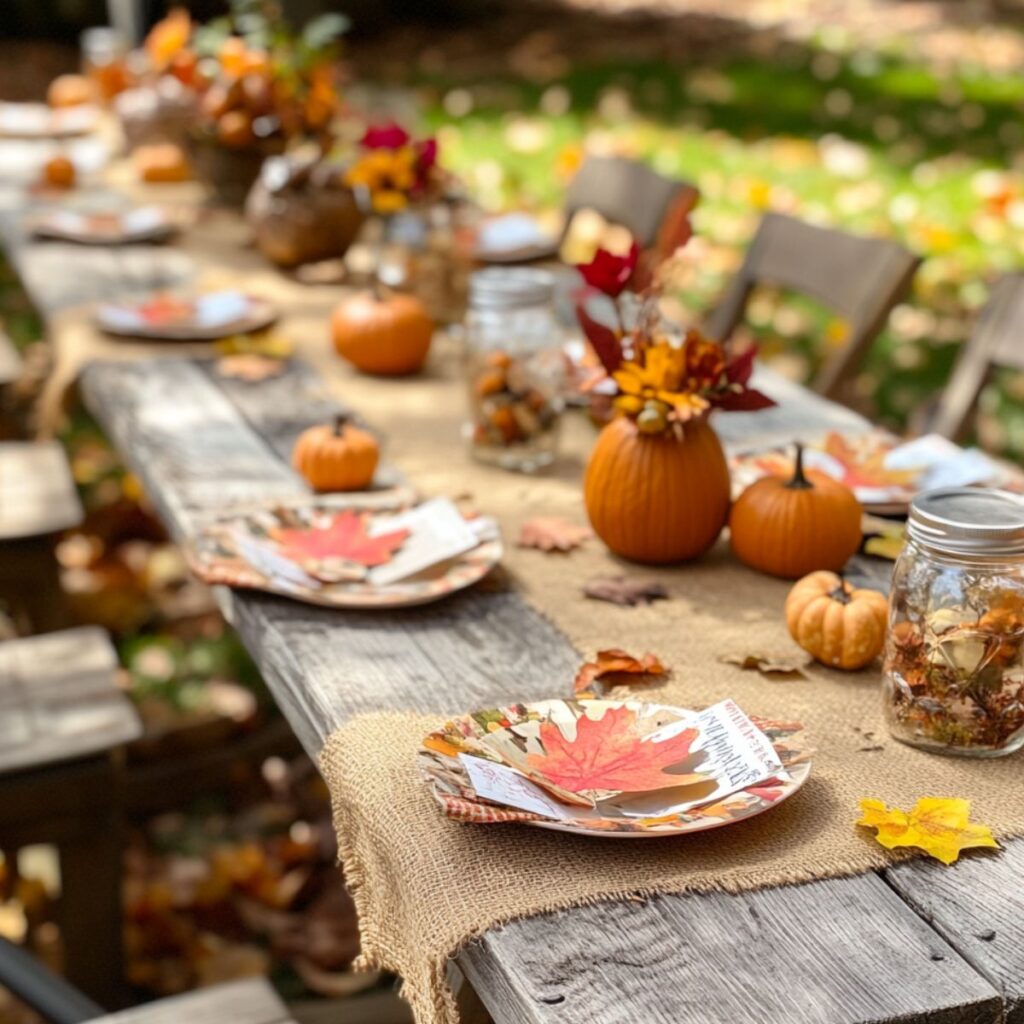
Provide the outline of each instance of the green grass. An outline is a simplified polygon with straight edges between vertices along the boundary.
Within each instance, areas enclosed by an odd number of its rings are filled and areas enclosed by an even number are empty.
[[[946,76],[894,53],[838,53],[786,43],[772,61],[740,56],[681,67],[655,62],[576,63],[559,79],[536,82],[499,70],[490,78],[461,81],[435,74],[413,74],[409,83],[419,90],[426,124],[441,137],[443,160],[489,208],[558,206],[578,149],[612,149],[647,160],[659,171],[694,181],[703,193],[695,224],[702,243],[694,251],[694,274],[686,296],[695,310],[712,305],[765,210],[773,208],[854,231],[892,236],[925,257],[912,300],[877,342],[857,386],[881,422],[904,427],[918,406],[944,385],[961,341],[995,277],[1024,262],[1024,178],[1012,165],[1023,138],[1024,80],[970,66]],[[762,297],[754,328],[767,356],[786,354],[789,369],[808,378],[823,356],[831,330],[828,318],[774,296]],[[1019,457],[1024,451],[1024,412],[1019,381],[1006,379],[982,402],[982,418],[996,419],[984,436]]]

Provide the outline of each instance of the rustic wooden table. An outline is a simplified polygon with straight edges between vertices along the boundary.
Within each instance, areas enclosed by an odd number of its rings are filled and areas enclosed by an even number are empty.
[[[1010,842],[1000,858],[966,859],[951,868],[915,861],[877,873],[737,895],[711,894],[616,902],[532,918],[490,932],[459,955],[457,964],[498,1024],[669,1022],[677,1024],[837,1024],[1024,1021],[1024,842]],[[572,674],[581,659],[565,637],[514,593],[477,589],[420,609],[366,614],[319,609],[258,593],[222,592],[222,606],[255,658],[282,710],[310,755],[316,757],[326,736],[346,720],[365,711],[400,708],[441,713],[505,700],[512,677],[522,700],[550,696],[550,679]],[[282,377],[253,386],[219,378],[203,363],[173,357],[122,363],[111,345],[110,360],[94,364],[82,374],[82,393],[178,538],[186,538],[204,518],[233,503],[292,497],[307,490],[285,461],[296,432],[335,407],[309,369],[297,363]],[[113,257],[82,248],[31,243],[20,231],[21,209],[0,209],[0,235],[44,316],[51,317],[89,295],[97,299],[167,279],[174,250],[138,249]],[[850,426],[850,413],[770,377],[766,381],[783,407],[771,413],[789,425]],[[737,415],[726,430],[733,441],[745,418]]]

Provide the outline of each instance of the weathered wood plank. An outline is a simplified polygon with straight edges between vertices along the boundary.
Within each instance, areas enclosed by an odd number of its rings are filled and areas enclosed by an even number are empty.
[[[895,1019],[906,1021],[997,1021],[1001,1009],[997,993],[875,876],[741,896],[678,897],[645,903],[615,903],[519,922],[487,935],[459,960],[497,1021],[692,1021],[721,1020],[837,1022],[848,1024]],[[448,712],[508,696],[510,681],[523,698],[549,695],[552,678],[563,678],[579,661],[567,639],[513,593],[476,590],[432,606],[380,615],[316,609],[266,595],[235,593],[230,600],[234,622],[303,743],[314,754],[327,733],[353,714],[384,707]],[[240,435],[261,422],[255,388],[244,418],[229,403],[226,409],[208,389],[191,387],[163,396],[169,411],[158,416],[144,412],[155,396],[145,376],[166,375],[166,363],[136,367],[129,382],[108,364],[92,366],[83,377],[83,395],[141,474],[179,533],[187,532],[207,503],[217,460],[211,457],[194,469],[182,455],[183,435],[211,423],[240,450],[222,453],[218,505],[228,503],[237,492],[251,498],[255,485],[285,480],[258,464],[257,449]],[[708,1005],[704,993],[711,985],[733,1017]],[[175,370],[179,386],[194,377]],[[275,459],[267,443],[262,459]]]
[[[1024,841],[1007,843],[1000,857],[972,858],[968,856],[949,868],[930,861],[915,861],[893,867],[884,873],[889,884],[958,949],[961,953],[1004,997],[1007,1024],[1022,1024],[1024,1020],[1024,946],[1021,923],[1024,919]]]
[[[0,541],[51,534],[77,524],[82,518],[83,512],[64,449],[56,442],[14,442],[0,443]]]
[[[262,979],[246,979],[157,1001],[130,1009],[96,1018],[91,1024],[182,1024],[185,1020],[192,1024],[224,1024],[229,1021],[235,1024],[292,1024],[292,1019],[284,1005],[269,984]]]
[[[707,894],[659,898],[644,904],[608,903],[572,912],[570,928],[564,915],[544,915],[489,934],[462,954],[459,964],[496,1018],[530,1024],[635,1024],[759,1024],[779,1020],[792,1024],[861,1024],[878,1021],[927,1021],[931,1024],[974,1024],[1001,1021],[1001,1002],[995,990],[874,874],[735,895]]]
[[[114,674],[118,660],[104,631],[94,627],[83,627],[0,643],[0,772],[21,771],[106,751],[137,738],[142,730],[138,715],[126,695],[117,687]]]

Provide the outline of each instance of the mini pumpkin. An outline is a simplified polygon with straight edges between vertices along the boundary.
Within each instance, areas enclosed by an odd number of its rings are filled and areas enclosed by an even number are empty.
[[[88,79],[81,75],[75,74],[62,74],[55,78],[50,84],[47,90],[47,103],[54,108],[64,108],[88,104],[94,101],[94,91],[92,85]]]
[[[298,438],[292,451],[292,465],[316,491],[325,492],[363,490],[372,482],[379,460],[379,444],[370,433],[353,425],[345,415],[338,415],[332,425],[319,425],[307,429]]]
[[[792,637],[802,648],[823,664],[845,670],[855,670],[865,666],[879,655],[884,643],[888,614],[888,600],[881,592],[856,588],[831,571],[815,571],[800,580],[791,589],[785,604],[786,623]]]
[[[734,503],[729,519],[732,550],[743,563],[760,571],[784,578],[797,578],[815,570],[840,570],[860,546],[862,509],[852,491],[826,474],[803,470],[803,446],[797,443],[794,473],[789,481],[777,476],[765,477],[751,484]]]
[[[191,167],[182,147],[172,143],[157,143],[140,146],[134,150],[133,159],[136,170],[141,180],[150,183],[163,183],[187,181],[192,175]]]
[[[434,325],[422,302],[414,296],[397,292],[381,296],[372,292],[360,292],[345,298],[334,310],[331,323],[332,338],[337,353],[365,373],[383,375],[406,375],[418,371],[425,361],[431,342]]]
[[[629,417],[621,416],[604,427],[590,457],[584,480],[585,507],[593,529],[614,553],[634,561],[653,564],[667,564],[697,558],[715,542],[725,523],[729,505],[729,473],[718,436],[703,417],[685,423],[680,437],[673,433],[648,434]]]
[[[45,185],[55,188],[70,189],[76,184],[76,170],[74,164],[66,155],[58,154],[48,159],[45,163],[42,170],[42,180]]]

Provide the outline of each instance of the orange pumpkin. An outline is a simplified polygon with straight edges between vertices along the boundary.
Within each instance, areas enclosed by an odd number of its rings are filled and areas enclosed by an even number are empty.
[[[136,170],[142,181],[152,183],[180,182],[191,178],[191,170],[187,157],[179,146],[170,142],[139,146],[134,152],[133,159]]]
[[[64,74],[55,78],[50,84],[47,91],[47,103],[54,108],[63,108],[87,104],[92,102],[94,98],[93,87],[86,77],[76,74]]]
[[[362,291],[344,299],[334,310],[331,323],[333,342],[337,353],[363,372],[382,375],[402,375],[414,373],[422,367],[430,346],[434,325],[420,300],[409,294],[394,293],[384,296]]]
[[[332,425],[318,425],[305,430],[296,441],[292,454],[292,464],[314,489],[321,492],[363,490],[372,482],[379,460],[379,444],[370,433],[353,425],[345,415],[338,415]]]
[[[643,433],[633,420],[623,415],[604,427],[591,454],[584,480],[585,507],[594,530],[614,553],[634,561],[653,564],[666,564],[692,559],[704,553],[718,537],[727,519],[730,494],[729,473],[720,441],[703,417],[684,424],[682,439],[671,433],[653,434]]]
[[[862,508],[851,490],[826,474],[803,471],[803,447],[798,444],[794,475],[788,480],[775,476],[762,478],[749,486],[734,504],[729,519],[732,550],[743,563],[765,573],[785,578],[797,578],[818,569],[840,570],[860,546]]]
[[[792,587],[785,604],[785,617],[790,634],[802,648],[823,664],[846,670],[861,669],[879,655],[884,643],[888,614],[888,600],[882,593],[867,589],[855,589],[834,572],[815,571],[800,580]]]
[[[44,184],[52,187],[66,189],[71,188],[75,185],[76,177],[75,166],[68,157],[58,154],[47,160],[42,169],[42,180]]]

